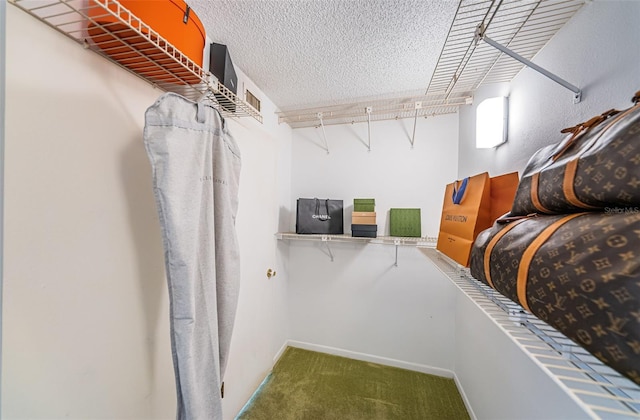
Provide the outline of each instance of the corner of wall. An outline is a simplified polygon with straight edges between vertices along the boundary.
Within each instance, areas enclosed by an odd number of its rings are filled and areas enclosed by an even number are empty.
[[[6,55],[5,50],[6,28],[6,1],[0,2],[0,407],[2,407],[1,391],[2,365],[2,307],[3,267],[3,242],[4,234],[3,230],[4,222],[3,212],[4,206],[4,193],[3,189],[4,183],[4,158],[5,108],[5,69]]]

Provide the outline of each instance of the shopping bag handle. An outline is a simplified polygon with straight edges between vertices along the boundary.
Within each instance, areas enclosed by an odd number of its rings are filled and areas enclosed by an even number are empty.
[[[321,215],[320,212],[320,200],[317,198],[315,198],[315,211],[314,215],[318,217],[315,218],[320,221],[325,222],[330,220],[329,208],[328,199],[325,200],[325,205],[326,211],[325,215]]]
[[[458,181],[454,182],[453,187],[452,199],[454,204],[460,204],[464,196],[467,186],[469,178],[468,177],[463,180],[462,181],[460,187],[457,186]]]

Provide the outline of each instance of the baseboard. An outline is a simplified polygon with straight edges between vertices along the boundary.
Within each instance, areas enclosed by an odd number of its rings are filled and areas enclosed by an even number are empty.
[[[286,349],[289,345],[289,340],[287,340],[278,351],[273,358],[272,368],[282,355]]]
[[[454,372],[450,370],[409,362],[359,352],[311,343],[304,342],[293,340],[288,340],[278,354],[278,358],[284,350],[288,346],[335,355],[368,362],[405,369],[448,378],[455,378]]]
[[[474,412],[471,405],[469,400],[465,393],[461,383],[458,378],[456,374],[454,372],[454,376],[453,378],[457,388],[462,398],[468,413],[471,419],[472,420],[477,420],[477,417]]]

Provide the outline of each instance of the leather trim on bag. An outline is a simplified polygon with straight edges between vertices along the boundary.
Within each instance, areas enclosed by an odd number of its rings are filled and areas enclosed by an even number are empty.
[[[490,241],[485,251],[483,260],[484,264],[484,268],[485,276],[487,282],[491,287],[495,289],[491,276],[490,267],[490,261],[492,252],[498,241],[507,233],[513,228],[520,223],[528,218],[522,218],[511,223],[497,233]]]
[[[521,257],[517,275],[517,295],[520,305],[528,311],[531,312],[530,308],[528,304],[526,295],[527,289],[527,284],[529,268],[533,259],[533,258],[542,245],[544,245],[551,235],[553,235],[562,225],[575,218],[588,213],[578,213],[566,216],[558,220],[546,228],[536,238],[527,248]]]
[[[570,160],[566,165],[565,172],[563,182],[563,192],[567,201],[571,204],[579,208],[590,210],[591,209],[599,209],[600,207],[590,205],[583,202],[576,195],[574,186],[576,173],[577,173],[578,159]]]
[[[552,156],[552,161],[556,161],[560,157],[576,143],[581,138],[585,135],[593,128],[609,118],[621,112],[615,109],[611,109],[597,116],[596,116],[585,122],[576,125],[576,126],[563,129],[559,132],[564,133],[573,133],[572,137],[567,141],[561,149]]]
[[[629,114],[635,111],[640,104],[637,104],[622,112],[618,111],[615,115],[615,117],[593,138],[590,145],[583,150],[580,151],[579,158],[586,154],[589,150],[598,144],[598,140],[610,129],[615,126],[617,122],[625,118]]]
[[[538,189],[539,187],[539,182],[540,172],[535,172],[532,177],[530,190],[531,194],[531,198],[533,206],[541,213],[545,213],[550,214],[552,212],[544,207],[541,203],[539,199]]]

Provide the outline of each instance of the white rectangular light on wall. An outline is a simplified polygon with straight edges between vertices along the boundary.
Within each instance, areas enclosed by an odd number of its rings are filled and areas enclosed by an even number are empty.
[[[508,105],[508,97],[495,97],[483,100],[477,107],[476,112],[476,148],[493,148],[507,141]]]

